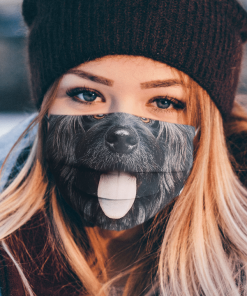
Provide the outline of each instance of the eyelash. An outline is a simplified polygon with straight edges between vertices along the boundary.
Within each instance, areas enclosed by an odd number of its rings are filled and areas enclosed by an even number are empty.
[[[165,100],[169,102],[173,106],[172,110],[169,107],[166,109],[159,108],[158,106],[152,106],[152,109],[156,112],[171,112],[175,111],[173,109],[175,109],[177,111],[181,111],[185,109],[186,105],[185,103],[180,101],[173,97],[167,96],[158,96],[160,97],[155,97],[155,98],[150,100],[149,103],[152,103],[158,100]]]
[[[94,93],[99,97],[101,98],[104,103],[105,101],[104,96],[94,89],[92,89],[85,87],[81,87],[83,88],[76,88],[68,89],[66,92],[67,96],[68,96],[74,101],[78,103],[87,105],[91,105],[95,103],[94,101],[90,102],[80,100],[82,99],[77,98],[78,95],[86,91]],[[150,104],[158,100],[165,100],[171,103],[173,107],[172,109],[174,109],[177,111],[181,111],[185,109],[186,105],[185,103],[180,101],[173,97],[167,96],[161,96],[153,98],[147,102]],[[163,109],[156,106],[152,106],[152,110],[156,112],[171,112],[174,110],[167,109]]]
[[[84,104],[89,105],[95,104],[94,103],[94,101],[90,102],[80,100],[82,99],[77,98],[78,95],[86,91],[91,92],[97,94],[97,97],[99,97],[104,101],[105,101],[104,97],[97,91],[96,90],[85,87],[81,88],[77,88],[69,89],[66,91],[67,96],[71,97],[73,101]]]

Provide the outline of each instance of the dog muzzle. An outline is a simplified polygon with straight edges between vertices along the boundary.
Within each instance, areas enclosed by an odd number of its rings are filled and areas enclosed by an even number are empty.
[[[125,230],[139,225],[152,218],[177,196],[179,195],[189,175],[193,162],[193,141],[196,130],[191,126],[164,122],[140,117],[125,113],[112,113],[108,114],[75,116],[65,115],[49,115],[49,127],[45,137],[45,157],[48,169],[57,188],[58,193],[67,204],[79,214],[85,226],[98,226],[104,229],[113,230]]]

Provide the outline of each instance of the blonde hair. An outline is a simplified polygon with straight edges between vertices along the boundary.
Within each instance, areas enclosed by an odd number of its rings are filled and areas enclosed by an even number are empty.
[[[221,115],[207,93],[196,83],[186,75],[174,69],[185,83],[188,100],[187,111],[188,123],[197,127],[197,134],[195,138],[194,164],[190,175],[181,194],[169,205],[154,217],[141,240],[143,247],[139,261],[134,263],[128,270],[124,271],[111,280],[107,278],[104,259],[97,242],[97,233],[93,230],[85,230],[83,240],[79,238],[79,230],[74,229],[62,210],[58,201],[54,187],[48,189],[49,182],[44,169],[42,151],[42,133],[43,119],[55,97],[59,81],[54,84],[45,97],[39,115],[31,125],[39,123],[39,131],[30,154],[23,168],[16,178],[0,195],[0,239],[5,250],[18,269],[28,295],[34,295],[30,286],[18,262],[18,258],[14,258],[8,246],[9,238],[36,213],[40,211],[46,214],[45,201],[48,193],[53,231],[54,237],[50,242],[63,255],[89,295],[107,295],[115,280],[127,275],[129,276],[123,295],[139,295],[146,291],[146,295],[152,295],[153,290],[158,289],[162,295],[176,296],[207,295],[212,296],[229,295],[233,296],[242,295],[247,295],[247,283],[240,277],[246,274],[247,252],[247,191],[240,182],[233,170],[226,142],[226,135],[237,134],[243,131],[247,131],[247,115],[241,106],[235,102],[232,118],[224,126]]]

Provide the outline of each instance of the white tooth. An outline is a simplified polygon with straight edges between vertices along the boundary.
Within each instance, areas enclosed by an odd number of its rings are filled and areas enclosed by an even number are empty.
[[[132,206],[134,202],[136,195],[136,178],[124,172],[114,172],[107,174],[101,174],[98,188],[98,192],[97,192],[99,203],[105,215],[111,218],[115,219],[119,219],[126,215]]]

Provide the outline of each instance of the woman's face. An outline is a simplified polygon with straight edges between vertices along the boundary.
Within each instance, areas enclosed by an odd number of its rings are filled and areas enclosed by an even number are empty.
[[[168,204],[181,191],[193,163],[192,146],[195,128],[186,126],[186,96],[187,92],[177,72],[164,64],[144,57],[122,56],[108,56],[103,58],[83,64],[67,72],[61,80],[56,97],[49,111],[50,114],[63,116],[51,116],[49,121],[50,127],[46,141],[46,158],[51,172],[54,176],[57,186],[68,204],[82,216],[84,220],[91,224],[110,230],[122,230],[131,228],[143,223],[151,218]],[[156,121],[167,121],[165,125]],[[113,113],[107,116],[100,116],[108,113]]]
[[[57,95],[49,111],[49,114],[72,115],[101,114],[117,112],[129,113],[137,116],[170,122],[175,123],[186,124],[186,100],[184,87],[178,74],[165,64],[144,57],[128,56],[107,56],[100,59],[88,62],[70,70],[63,76],[58,89]]]

